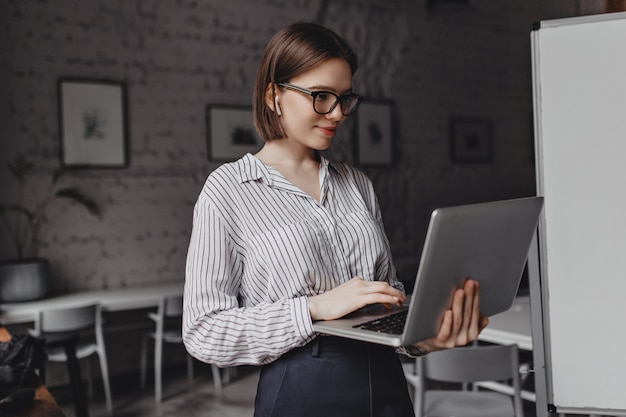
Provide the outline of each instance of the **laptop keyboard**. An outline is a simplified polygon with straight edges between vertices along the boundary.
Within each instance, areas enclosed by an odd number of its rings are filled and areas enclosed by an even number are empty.
[[[407,316],[408,310],[404,310],[385,317],[352,326],[355,328],[361,328],[361,329],[391,334],[402,334],[403,332]]]

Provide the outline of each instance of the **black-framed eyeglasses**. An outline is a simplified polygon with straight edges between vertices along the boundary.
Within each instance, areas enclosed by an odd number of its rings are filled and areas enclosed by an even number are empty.
[[[315,112],[322,115],[330,113],[334,110],[338,103],[340,104],[341,111],[344,116],[350,116],[356,111],[363,97],[360,95],[355,93],[351,93],[343,95],[338,95],[332,92],[326,91],[313,91],[284,82],[281,82],[277,85],[309,95],[313,98],[313,107]]]

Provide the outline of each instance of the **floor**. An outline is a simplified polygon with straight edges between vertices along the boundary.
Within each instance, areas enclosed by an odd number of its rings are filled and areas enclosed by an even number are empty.
[[[231,381],[220,390],[216,389],[211,378],[210,367],[197,373],[192,386],[188,386],[185,374],[168,374],[164,382],[163,389],[163,401],[161,405],[156,405],[154,401],[152,385],[142,391],[135,382],[138,378],[133,376],[124,378],[120,381],[113,381],[114,417],[177,417],[181,416],[190,417],[252,417],[254,409],[254,400],[258,378],[258,369],[253,367],[237,369],[236,374],[231,377]],[[95,387],[95,398],[90,400],[90,417],[108,417],[104,405],[103,395],[98,395],[102,390]],[[67,417],[75,417],[73,405],[70,398],[62,399],[68,395],[60,391],[58,396],[53,391]],[[535,417],[534,403],[525,403],[525,417]]]
[[[216,389],[211,378],[211,372],[209,368],[200,372],[196,369],[196,376],[192,386],[188,385],[185,374],[170,374],[164,379],[163,390],[163,402],[158,406],[154,400],[154,393],[152,384],[142,391],[136,383],[126,384],[122,381],[113,381],[112,390],[115,417],[152,417],[156,416],[171,417],[177,416],[194,417],[236,417],[253,416],[254,400],[258,378],[258,370],[254,368],[239,368],[229,383],[224,385],[221,390]],[[95,392],[89,404],[90,417],[108,417],[105,407],[103,396]],[[71,399],[63,400],[64,393],[59,393],[58,400],[67,417],[75,417],[73,406]],[[139,377],[126,377],[126,381],[139,381]],[[96,386],[95,391],[103,392]]]

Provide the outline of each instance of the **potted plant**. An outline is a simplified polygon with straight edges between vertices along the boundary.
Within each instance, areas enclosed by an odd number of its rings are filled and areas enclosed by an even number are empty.
[[[47,259],[39,257],[39,234],[46,221],[46,212],[52,203],[61,199],[69,200],[83,207],[91,214],[99,219],[101,218],[101,211],[97,203],[75,186],[60,186],[64,171],[60,169],[54,172],[49,185],[42,197],[31,204],[27,204],[24,194],[28,176],[33,170],[35,164],[20,154],[14,161],[6,163],[11,175],[18,181],[18,194],[15,203],[0,203],[0,220],[8,232],[15,249],[16,259],[7,260],[0,263],[0,301],[7,302],[27,301],[41,298],[47,294],[48,288],[49,263]]]

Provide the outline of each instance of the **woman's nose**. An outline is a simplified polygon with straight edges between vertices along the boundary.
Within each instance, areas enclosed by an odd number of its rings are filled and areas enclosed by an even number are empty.
[[[344,120],[346,116],[342,113],[341,107],[341,103],[337,103],[333,110],[325,115],[327,119],[332,120],[338,122],[340,122]]]

